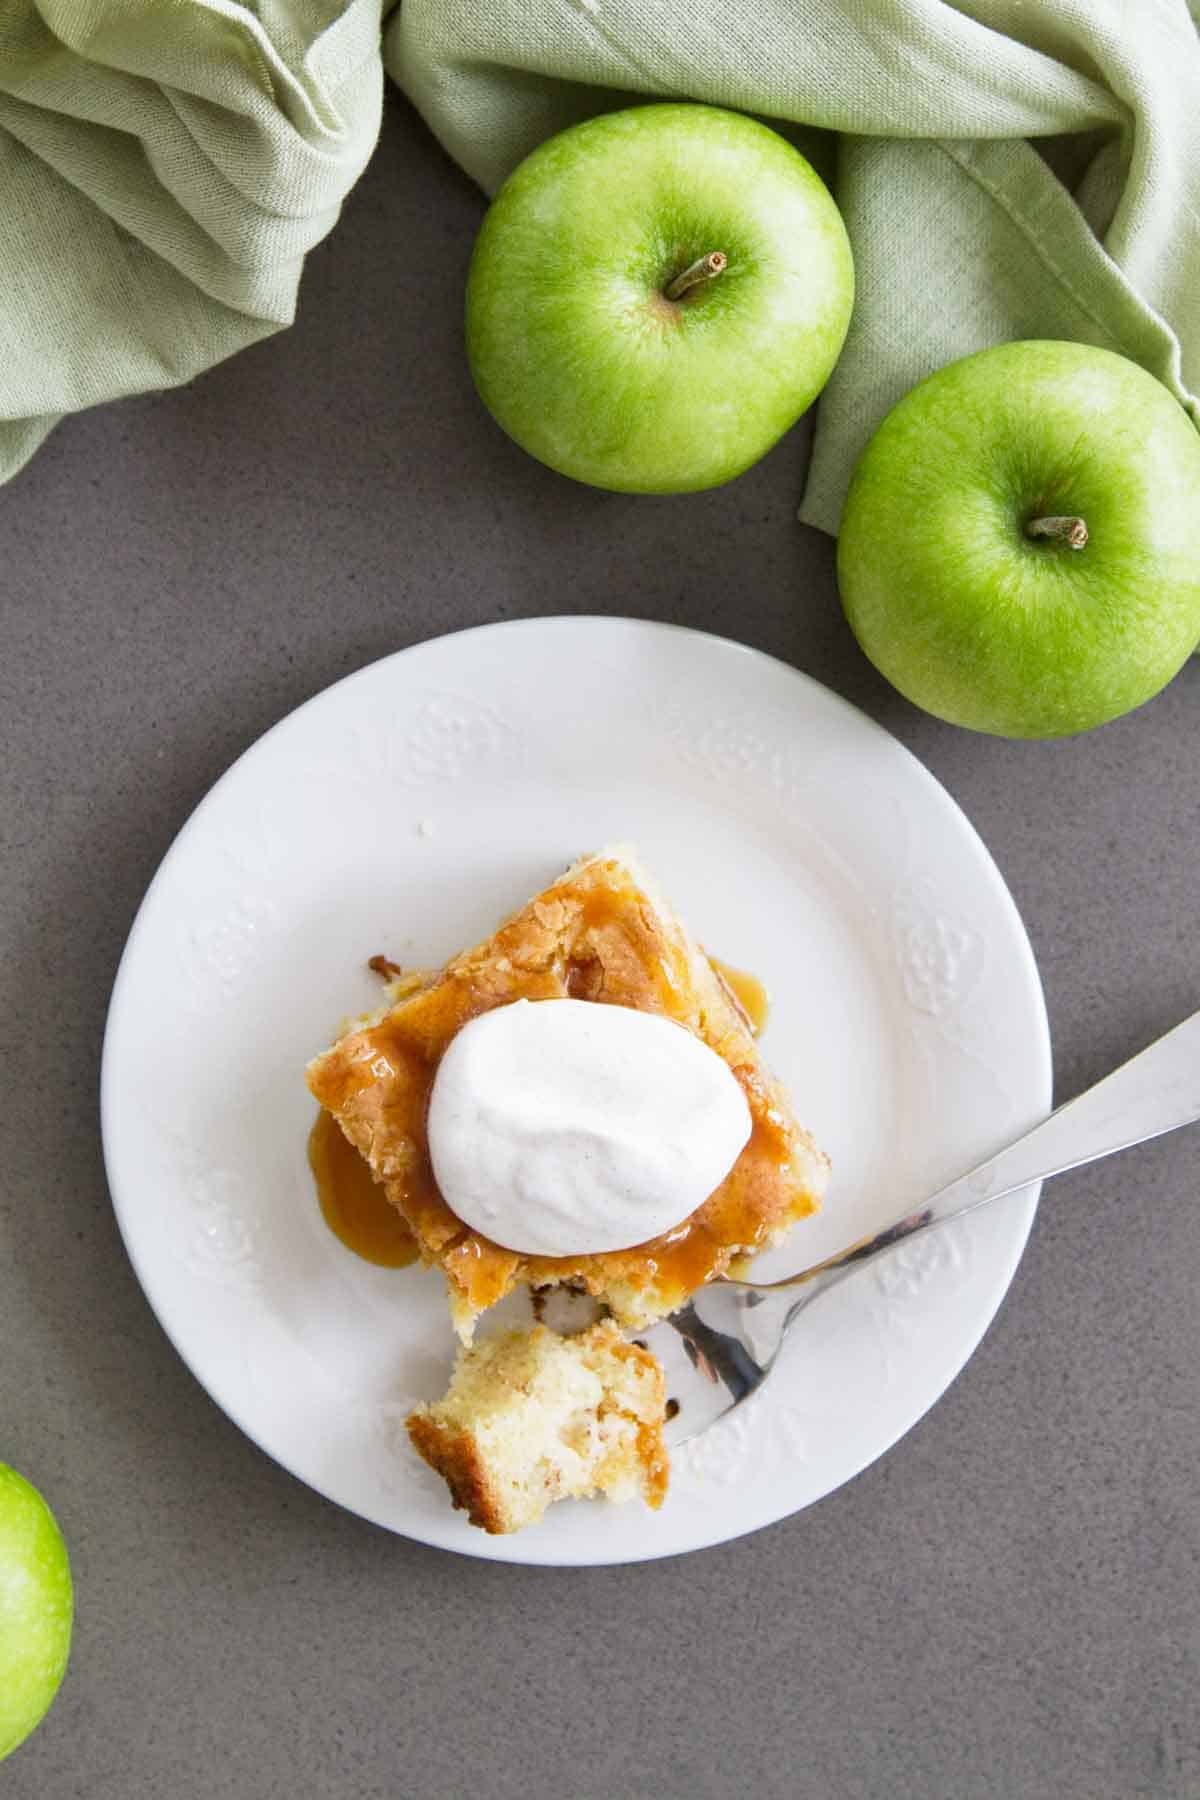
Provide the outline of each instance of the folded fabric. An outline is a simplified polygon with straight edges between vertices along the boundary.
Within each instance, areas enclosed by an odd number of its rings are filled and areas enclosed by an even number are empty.
[[[261,0],[251,6],[216,0],[0,0],[0,480],[16,472],[61,415],[128,393],[176,385],[292,320],[304,254],[328,232],[377,138],[381,104],[380,0]]]
[[[835,531],[854,461],[880,418],[919,378],[955,357],[1000,341],[1024,337],[1071,338],[1121,351],[1158,376],[1199,421],[1200,357],[1200,0],[890,0],[634,0],[405,0],[385,35],[387,66],[453,157],[490,193],[542,138],[587,114],[654,95],[695,99],[838,133],[836,191],[854,246],[859,291],[846,349],[819,403],[818,430],[801,517]]]
[[[847,347],[823,398],[803,517],[834,530],[856,454],[884,412],[922,374],[971,349],[1018,336],[1066,336],[1122,350],[1159,376],[1196,417],[1200,372],[1200,0],[783,0],[503,0],[405,0],[386,25],[387,65],[450,152],[489,191],[543,137],[588,113],[654,95],[694,98],[751,111],[782,127],[818,127],[836,153],[836,189],[855,247],[859,297]],[[380,0],[0,0],[0,481],[20,467],[60,415],[118,396],[179,383],[292,320],[304,255],[328,231],[374,144],[380,115]]]

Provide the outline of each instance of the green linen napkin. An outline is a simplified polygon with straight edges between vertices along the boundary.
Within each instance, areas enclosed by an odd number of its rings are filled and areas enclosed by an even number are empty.
[[[858,301],[848,346],[823,398],[803,517],[833,531],[855,456],[884,410],[920,376],[965,351],[1017,336],[1066,336],[1111,346],[1144,363],[1197,415],[1200,357],[1200,0],[687,0],[405,0],[386,25],[387,66],[453,156],[489,191],[545,135],[593,111],[653,95],[697,98],[836,134],[836,187],[857,255]],[[0,480],[18,469],[60,415],[116,396],[176,384],[292,320],[304,255],[328,230],[374,143],[380,107],[379,0],[0,0]]]
[[[650,95],[697,99],[838,133],[835,191],[852,239],[857,271],[857,308],[843,355],[819,403],[818,430],[801,517],[835,532],[854,461],[884,412],[921,377],[955,357],[1000,341],[1029,337],[1073,338],[1121,351],[1157,375],[1200,420],[1200,0],[841,0],[508,0],[405,0],[386,31],[387,66],[451,154],[489,192],[541,138],[593,111]]]
[[[176,385],[292,320],[304,255],[330,229],[377,136],[381,105],[380,0],[260,0],[253,6],[214,0],[0,0],[0,481],[17,471],[61,415],[117,396]]]

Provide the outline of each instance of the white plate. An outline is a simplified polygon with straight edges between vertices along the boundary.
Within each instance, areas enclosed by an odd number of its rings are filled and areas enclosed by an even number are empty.
[[[549,1564],[596,1564],[676,1554],[746,1533],[825,1496],[891,1446],[943,1392],[977,1344],[1009,1285],[1035,1210],[1032,1189],[918,1241],[819,1302],[799,1323],[780,1369],[753,1403],[678,1454],[666,1508],[569,1503],[515,1539],[485,1537],[450,1510],[443,1486],[410,1451],[402,1421],[414,1400],[443,1391],[453,1346],[438,1274],[368,1267],[331,1237],[316,1208],[304,1145],[314,1111],[302,1070],[347,1014],[377,1003],[368,954],[429,966],[482,935],[583,850],[633,840],[695,931],[716,954],[757,971],[774,993],[765,1049],[835,1166],[826,1210],[771,1259],[780,1273],[875,1229],[1049,1108],[1049,1037],[1035,961],[1010,894],[976,833],[937,782],[885,731],[803,674],[727,641],[659,625],[600,618],[501,624],[437,640],[367,667],[298,709],[249,750],[201,803],[164,860],[138,915],[115,983],[103,1055],[102,1114],[106,1163],[120,1227],[142,1286],[174,1345],[216,1401],[272,1457],[333,1500],[399,1533],[475,1555]]]

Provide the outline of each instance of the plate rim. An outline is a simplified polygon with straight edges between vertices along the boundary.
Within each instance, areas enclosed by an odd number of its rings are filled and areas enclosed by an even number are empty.
[[[968,814],[933,771],[886,726],[814,675],[757,646],[694,626],[633,615],[583,613],[531,616],[486,622],[424,637],[358,666],[300,701],[250,741],[199,798],[176,829],[137,905],[117,965],[105,1014],[99,1080],[99,1116],[105,1180],[122,1242],[145,1301],[171,1346],[208,1399],[265,1456],[332,1505],[393,1536],[473,1560],[531,1567],[593,1568],[629,1566],[712,1550],[793,1518],[830,1499],[888,1453],[921,1422],[958,1379],[990,1329],[1011,1288],[1033,1228],[1042,1183],[1020,1190],[1028,1199],[1027,1217],[1012,1245],[1012,1265],[995,1301],[973,1320],[970,1341],[931,1400],[822,1495],[698,1544],[585,1556],[539,1553],[531,1532],[461,1544],[383,1520],[337,1496],[266,1444],[239,1407],[227,1405],[208,1385],[157,1304],[114,1176],[115,1100],[110,1047],[115,1041],[126,991],[154,897],[186,839],[246,761],[279,732],[336,692],[391,664],[457,640],[597,627],[625,634],[681,635],[779,671],[886,741],[953,814],[973,844],[1002,911],[1006,911],[1034,1013],[1035,1040],[1025,1052],[1034,1063],[1043,1111],[1049,1112],[1053,1101],[1052,1045],[1043,984],[1026,925],[1000,867]]]

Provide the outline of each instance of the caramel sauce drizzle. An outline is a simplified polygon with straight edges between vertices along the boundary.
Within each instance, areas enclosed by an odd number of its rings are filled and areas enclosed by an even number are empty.
[[[746,1015],[755,1036],[761,1036],[767,1024],[770,1010],[770,1000],[767,988],[757,977],[748,971],[730,965],[709,954],[709,962],[730,990]]]
[[[417,1259],[417,1240],[439,1256],[475,1307],[486,1308],[506,1290],[516,1268],[531,1285],[560,1281],[566,1272],[614,1274],[624,1263],[631,1278],[691,1292],[708,1279],[730,1245],[758,1246],[774,1223],[761,1195],[789,1154],[788,1132],[752,1064],[733,1069],[749,1100],[753,1123],[751,1138],[731,1173],[703,1207],[671,1231],[638,1247],[599,1258],[523,1258],[464,1228],[437,1188],[427,1146],[426,1116],[438,1065],[451,1040],[472,1018],[510,1000],[575,997],[604,1003],[609,981],[636,994],[641,1008],[683,1020],[687,1019],[688,973],[662,956],[635,899],[605,889],[551,891],[546,900],[579,909],[568,951],[535,968],[489,961],[476,970],[467,959],[438,985],[362,1033],[358,1053],[336,1084],[329,1078],[308,1148],[325,1218],[344,1244],[374,1262],[399,1268]],[[389,1074],[388,1139],[408,1146],[401,1163],[383,1171],[392,1201],[326,1108],[352,1110],[355,1097]],[[756,1034],[766,1021],[767,990],[753,975],[710,959]],[[379,957],[371,965],[391,976],[396,966]]]
[[[321,1212],[328,1226],[346,1247],[367,1261],[386,1268],[402,1268],[418,1260],[419,1251],[413,1234],[400,1212],[389,1202],[382,1186],[376,1181],[365,1159],[345,1136],[333,1115],[321,1108],[308,1138],[308,1157],[316,1185]]]

